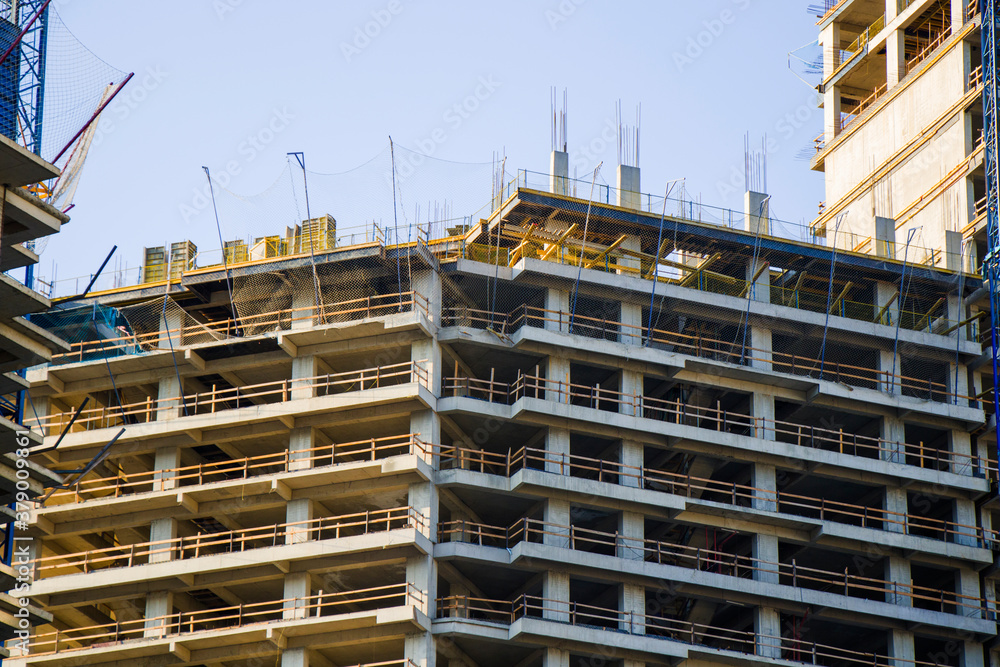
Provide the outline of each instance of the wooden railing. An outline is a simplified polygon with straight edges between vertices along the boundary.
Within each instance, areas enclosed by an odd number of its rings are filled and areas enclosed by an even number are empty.
[[[343,443],[338,443],[290,452],[287,448],[275,453],[224,461],[199,464],[162,470],[133,473],[122,472],[116,476],[85,478],[71,488],[54,492],[47,502],[47,506],[103,498],[113,498],[220,482],[249,479],[257,476],[289,472],[295,469],[317,468],[361,461],[372,461],[409,454],[429,454],[431,448],[412,434],[407,434]]]
[[[302,618],[321,617],[410,605],[419,606],[426,602],[426,594],[410,584],[397,584],[359,590],[329,593],[214,609],[173,613],[169,615],[39,633],[30,638],[28,644],[30,656],[88,649],[97,645],[120,644],[130,641],[190,634],[264,623],[274,623]]]
[[[547,543],[572,549],[628,558],[634,560],[670,565],[733,577],[770,579],[783,585],[881,601],[891,600],[895,597],[908,599],[911,606],[964,616],[982,617],[989,609],[984,598],[958,594],[951,591],[913,585],[912,578],[908,584],[850,574],[849,570],[835,571],[799,566],[794,558],[788,563],[773,562],[712,549],[687,546],[663,541],[628,537],[619,534],[548,523],[526,517],[507,527],[487,525],[462,520],[439,523],[438,538],[442,542],[452,541],[508,549],[522,542]]]
[[[679,400],[665,400],[593,386],[574,384],[562,379],[549,379],[535,375],[527,375],[519,373],[517,380],[512,383],[463,377],[444,377],[442,392],[444,396],[462,396],[509,405],[522,398],[534,398],[605,410],[688,426],[761,438],[769,438],[788,444],[872,459],[878,459],[971,476],[986,476],[986,472],[996,472],[995,464],[976,456],[925,447],[923,443],[911,444],[845,432],[841,429],[831,429],[760,417],[722,409],[719,401],[714,408],[689,405]]]
[[[260,331],[276,331],[292,329],[299,322],[314,326],[329,323],[364,319],[417,310],[428,313],[428,302],[425,296],[413,291],[392,294],[376,295],[329,304],[277,310],[269,312],[213,322],[189,324],[146,333],[125,335],[119,337],[73,343],[69,352],[53,355],[52,364],[60,364],[81,361],[94,355],[98,358],[116,355],[111,352],[131,354],[169,347],[177,348],[196,343],[207,342],[205,336],[214,339],[232,338],[249,330]]]
[[[159,412],[169,410],[171,417],[190,416],[235,409],[261,403],[279,403],[293,400],[293,393],[326,396],[415,382],[427,386],[427,373],[421,360],[359,370],[293,379],[287,379],[226,389],[195,393],[176,398],[152,398],[118,406],[82,410],[73,425],[75,430],[90,430],[121,426],[133,423],[147,423],[156,420]],[[46,434],[59,431],[74,417],[75,409],[42,417],[26,419],[24,425],[41,429]]]
[[[676,641],[750,655],[762,655],[815,664],[826,664],[830,661],[869,667],[934,667],[934,663],[863,652],[796,639],[712,626],[669,618],[529,595],[523,595],[513,600],[486,599],[466,596],[452,596],[437,599],[438,616],[447,618],[478,620],[508,625],[519,619],[530,618],[544,619],[565,624],[585,626],[590,630],[598,632],[604,630]],[[601,639],[594,637],[594,643],[601,643]]]
[[[974,402],[976,398],[950,392],[946,384],[927,379],[901,375],[877,369],[750,347],[734,346],[733,342],[657,329],[649,332],[648,328],[615,321],[576,315],[573,319],[573,334],[642,345],[646,341],[655,346],[664,346],[678,353],[743,365],[768,362],[773,370],[802,376],[823,378],[840,383],[882,391],[893,391],[917,395],[940,402]],[[465,326],[496,331],[502,335],[511,335],[523,326],[568,330],[571,314],[525,305],[506,314],[462,307],[445,309],[442,315],[443,326]]]
[[[377,510],[219,533],[200,533],[193,536],[131,544],[38,558],[34,563],[38,578],[49,578],[72,574],[84,574],[100,570],[131,567],[172,560],[182,560],[284,545],[290,541],[320,541],[411,528],[426,532],[428,527],[427,518],[411,506],[389,509]]]
[[[848,503],[754,487],[748,485],[696,477],[684,474],[626,465],[614,461],[554,453],[530,448],[500,453],[465,448],[440,446],[435,448],[435,455],[440,461],[440,469],[457,468],[507,477],[521,470],[528,469],[622,485],[630,479],[635,487],[740,507],[767,510],[826,521],[944,541],[969,541],[981,547],[1000,549],[1000,533],[979,527],[857,504]]]

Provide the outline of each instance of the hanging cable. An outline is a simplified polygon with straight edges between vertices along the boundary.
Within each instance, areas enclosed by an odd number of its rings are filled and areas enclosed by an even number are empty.
[[[847,210],[838,215],[835,225],[833,237],[833,244],[828,283],[828,295],[820,354],[820,367],[819,378],[823,378],[825,363],[825,351],[829,324],[830,312],[832,305],[832,294],[837,248],[837,235],[839,231],[839,227],[847,214]]]
[[[684,179],[676,179],[667,182],[665,188],[665,194],[658,235],[652,273],[653,284],[651,292],[650,307],[649,325],[644,347],[648,347],[652,338],[653,330],[653,311],[656,288],[658,281],[658,272],[662,243],[664,220],[665,222],[665,212],[670,193],[676,183]],[[678,224],[674,220],[674,251],[676,248],[676,235]]]
[[[493,329],[493,320],[497,305],[497,297],[499,289],[499,271],[500,257],[499,253],[500,243],[500,238],[502,227],[502,215],[497,222],[497,238],[495,260],[495,273],[493,281],[493,293],[492,302],[490,308],[490,329]],[[502,161],[500,174],[504,174],[505,168],[506,156],[504,156]],[[503,180],[501,175],[500,181],[502,184]],[[489,296],[489,283],[487,286]],[[502,200],[502,193],[500,197]]]
[[[390,144],[391,174],[392,178],[393,207],[394,225],[394,238],[396,245],[397,275],[399,298],[399,304],[398,308],[401,313],[403,309],[403,305],[400,251],[399,246],[396,189],[396,171],[394,155],[394,144],[390,134],[389,138]]]
[[[166,293],[164,297],[163,307],[161,311],[161,320],[164,325],[164,330],[167,336],[176,379],[178,383],[179,398],[184,416],[188,415],[184,397],[183,384],[180,376],[171,334],[170,333],[170,326],[166,318],[166,308],[169,297]],[[170,281],[168,272],[167,289],[169,290]]]
[[[203,166],[209,185],[219,240],[222,251],[223,264],[226,277],[227,290],[229,295],[235,336],[240,337],[240,331],[238,319],[236,311],[231,278],[228,263],[228,259],[226,249],[221,230],[221,226],[214,191],[214,187],[208,166]]]
[[[321,323],[325,323],[325,317],[322,311],[322,304],[321,289],[316,266],[314,249],[315,243],[313,229],[313,220],[311,216],[310,203],[305,158],[303,152],[289,152],[287,156],[294,156],[302,171],[303,176],[304,190],[307,213],[307,219],[306,223],[309,227],[309,241],[310,259],[312,270],[314,286],[315,309],[315,313],[318,319]]]
[[[923,227],[918,227],[908,230],[906,245],[904,249],[904,256],[903,265],[900,282],[899,295],[897,298],[897,320],[895,328],[891,378],[893,392],[895,389],[896,365],[902,309],[905,297],[908,292],[908,284],[906,281],[906,272],[908,257],[908,249],[912,239],[917,231]],[[910,279],[912,282],[912,270],[910,273]]]
[[[578,273],[575,284],[571,308],[571,315],[569,323],[569,332],[572,333],[574,322],[580,284],[581,280],[589,226],[589,219],[592,206],[594,189],[596,184],[596,179],[603,164],[603,160],[595,167],[585,220],[585,226],[581,245],[578,268]]]

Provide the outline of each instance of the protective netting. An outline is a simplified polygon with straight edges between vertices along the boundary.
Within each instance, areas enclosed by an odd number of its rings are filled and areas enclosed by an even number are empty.
[[[73,34],[63,21],[54,6],[50,3],[48,10],[47,42],[41,148],[40,154],[44,159],[53,160],[86,124],[113,89],[123,82],[127,73],[109,64],[94,53]],[[67,150],[60,160],[61,164],[72,151]]]
[[[299,166],[291,158],[270,186],[256,195],[241,195],[228,188],[229,176],[213,173],[212,191],[208,186],[179,211],[181,225],[119,242],[119,253],[132,268],[105,271],[93,287],[97,291],[160,281],[169,273],[175,280],[181,272],[220,265],[232,265],[269,258],[313,255],[330,250],[369,243],[391,246],[401,243],[424,243],[462,232],[470,224],[488,216],[499,202],[497,183],[515,180],[513,175],[498,176],[499,162],[464,163],[438,159],[398,146],[387,146],[364,164],[338,174],[307,171],[305,180]],[[53,296],[67,296],[81,287],[79,281],[69,280],[56,283]],[[192,249],[192,258],[174,258],[170,245],[183,245]],[[169,245],[143,249],[141,242],[148,238],[169,238]],[[212,203],[214,190],[225,254],[221,248]],[[393,186],[393,165],[395,169],[395,193]]]

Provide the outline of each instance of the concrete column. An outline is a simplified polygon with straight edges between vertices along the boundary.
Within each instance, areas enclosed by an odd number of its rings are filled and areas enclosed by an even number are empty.
[[[300,524],[286,527],[286,544],[302,543],[311,540],[309,524],[303,523],[312,521],[314,517],[314,503],[310,498],[290,500],[286,506],[286,514],[285,523],[290,524]]]
[[[432,445],[441,443],[440,431],[441,431],[439,415],[432,410],[422,410],[412,412],[410,416],[410,433],[423,442]],[[433,464],[433,453],[429,451],[425,456],[425,460],[429,463]]]
[[[545,317],[544,328],[551,331],[568,332],[570,311],[570,296],[568,291],[559,290],[550,288],[546,290],[544,308],[546,312]]]
[[[422,384],[435,396],[441,396],[442,378],[443,370],[441,349],[436,339],[427,338],[415,341],[411,345],[411,360],[422,370],[418,370],[418,381]]]
[[[284,579],[283,597],[285,601],[282,615],[283,619],[301,619],[316,614],[316,609],[308,609],[310,603],[307,599],[312,595],[311,576],[307,571],[287,574]]]
[[[641,276],[641,261],[639,257],[628,255],[622,255],[617,260],[617,265],[622,268],[617,269],[616,273],[623,275],[629,275],[636,277]],[[630,235],[618,246],[622,250],[637,252],[641,252],[641,240],[639,236]]]
[[[404,642],[404,658],[409,660],[419,667],[435,667],[436,663],[436,649],[433,635],[429,632],[406,635]]]
[[[958,32],[964,24],[965,20],[965,13],[968,0],[951,0],[951,19],[952,33]]]
[[[995,579],[988,578],[984,581],[983,594],[987,611],[986,618],[995,621],[997,618],[998,603]]]
[[[977,571],[967,567],[963,567],[958,569],[955,580],[956,592],[960,595],[967,596],[974,600],[982,597],[982,591],[980,585],[980,577]],[[973,611],[967,608],[959,611],[963,615],[968,615]]]
[[[546,533],[543,537],[543,544],[554,547],[571,548],[568,528],[571,522],[570,511],[570,501],[554,498],[550,498],[545,501],[544,512],[544,520]]]
[[[840,133],[841,127],[841,90],[839,86],[829,86],[824,93],[824,133],[825,141],[828,145]]]
[[[156,481],[155,490],[167,490],[177,488],[177,482],[173,471],[181,466],[181,449],[178,447],[163,447],[157,449],[154,456],[154,480]]]
[[[639,346],[643,344],[645,339],[646,330],[643,325],[642,316],[642,305],[623,302],[621,306],[620,320],[622,325],[619,335],[619,341],[626,344]]]
[[[886,416],[882,418],[880,429],[880,436],[883,441],[881,445],[881,459],[893,462],[905,462],[905,425],[903,421],[895,417]],[[905,494],[904,496],[904,508],[905,506]]]
[[[149,562],[154,563],[170,561],[177,559],[176,546],[172,541],[176,539],[178,534],[178,527],[176,519],[170,518],[154,519],[150,525],[150,541],[160,543],[151,547],[152,552],[149,557]]]
[[[568,573],[554,570],[545,571],[543,583],[543,607],[542,618],[564,623],[570,622],[570,578]]]
[[[619,629],[634,635],[645,635],[645,589],[643,585],[624,583],[619,586],[619,608],[622,613],[622,618]]]
[[[643,394],[644,382],[644,377],[642,373],[623,369],[621,372],[621,381],[622,403],[619,404],[619,409],[622,414],[641,416],[640,400]]]
[[[752,505],[754,509],[777,512],[777,502],[777,493],[776,470],[775,465],[762,463],[754,463],[751,476],[751,485],[756,489]]]
[[[912,632],[903,630],[890,630],[888,640],[888,651],[889,657],[898,659],[897,664],[911,665],[915,659],[914,637]]]
[[[950,471],[957,474],[968,475],[972,475],[976,472],[978,467],[971,458],[974,454],[972,450],[971,437],[970,433],[955,430],[949,432],[950,447],[949,445],[950,452],[954,455],[949,466]]]
[[[638,167],[619,165],[617,169],[617,205],[621,207],[633,209],[641,209],[641,201],[640,170]]]
[[[550,192],[554,194],[567,196],[570,194],[569,189],[569,156],[567,152],[561,151],[552,151],[550,159]]]
[[[310,667],[309,654],[307,648],[299,648],[287,649],[282,652],[281,657],[281,667]]]
[[[833,21],[824,28],[821,32],[819,41],[822,47],[823,53],[823,79],[826,80],[833,74],[840,65],[841,35],[840,24],[835,21]]]
[[[311,427],[300,427],[291,429],[289,437],[289,470],[292,471],[308,469],[314,467],[315,463],[313,459],[315,452],[311,451],[316,447],[315,430]]]
[[[876,256],[887,258],[895,258],[896,252],[896,244],[895,239],[896,235],[895,224],[895,220],[891,218],[876,216],[875,221],[874,247]],[[884,304],[887,299],[891,297],[894,290],[884,283],[879,283],[877,290],[887,290],[886,294],[878,293],[883,298],[878,304]]]
[[[961,667],[985,667],[983,645],[977,642],[965,640],[963,644],[963,648],[959,663]]]
[[[912,606],[912,579],[910,563],[907,559],[896,556],[886,557],[884,577],[891,585],[892,590],[886,593],[886,602],[902,606]]]
[[[620,460],[623,467],[623,471],[624,475],[619,478],[619,485],[624,486],[638,488],[642,487],[642,481],[641,477],[644,473],[644,445],[640,442],[629,440],[623,440],[621,445]]]
[[[569,359],[559,357],[551,356],[547,358],[546,371],[546,384],[547,390],[546,395],[546,399],[562,403],[568,402],[570,377],[570,363]]]
[[[775,440],[776,436],[774,428],[775,410],[775,403],[773,395],[764,393],[756,390],[752,395],[752,415],[755,420],[755,436],[767,440]]]
[[[147,593],[146,600],[144,632],[144,637],[162,637],[169,631],[170,617],[173,613],[173,594],[165,591]]]
[[[25,415],[26,420],[43,420],[49,415],[50,409],[50,397],[33,397],[29,403],[26,398]],[[42,436],[46,436],[58,432],[54,429],[46,428],[37,424],[30,427],[31,430],[39,432]]]
[[[885,493],[884,508],[888,514],[884,528],[884,530],[891,532],[906,532],[906,527],[904,524],[905,516],[908,512],[908,501],[906,489],[887,487]]]
[[[406,583],[410,585],[416,595],[422,596],[422,601],[417,604],[421,611],[431,618],[435,617],[437,593],[437,565],[432,555],[419,554],[406,559]],[[417,512],[425,517],[428,527],[428,536],[432,542],[436,542],[436,531],[438,523],[439,503],[437,488],[432,482],[420,482],[409,485],[408,504]]]
[[[780,659],[781,655],[781,638],[780,615],[777,609],[765,607],[756,607],[755,612],[754,623],[758,644],[758,655],[766,657]]]
[[[160,379],[158,386],[157,401],[155,409],[155,417],[157,421],[161,421],[169,419],[173,419],[183,415],[183,411],[181,404],[182,389],[179,381],[176,375],[171,375]]]
[[[570,472],[570,432],[566,429],[551,427],[547,430],[545,446],[546,452],[545,472],[568,476]]]
[[[769,197],[767,194],[750,191],[746,191],[744,199],[744,230],[753,234],[770,235],[769,220]]]
[[[542,667],[570,667],[570,655],[569,651],[551,647],[545,647],[543,655]]]
[[[898,0],[885,0],[884,4],[885,6],[885,24],[889,25],[898,15],[899,4]]]
[[[638,561],[644,561],[644,514],[624,511],[619,516],[618,533],[621,538],[617,547],[617,556],[624,559]]]
[[[960,526],[966,526],[963,528],[957,528],[964,533],[955,535],[954,540],[956,543],[970,546],[982,546],[981,542],[978,536],[979,532],[976,509],[974,501],[964,498],[956,498],[953,502],[953,521]]]
[[[289,392],[291,400],[302,400],[318,396],[315,385],[315,377],[319,375],[318,359],[314,356],[293,357],[292,361],[290,391]]]
[[[888,86],[890,89],[894,86],[905,76],[906,72],[905,49],[904,45],[905,35],[904,30],[893,30],[887,37],[886,42],[886,70]],[[897,0],[889,0],[894,3]]]
[[[426,300],[427,311],[426,316],[436,325],[441,326],[441,314],[443,301],[442,296],[442,283],[440,274],[434,270],[420,270],[413,273],[412,278],[411,289],[418,294],[416,310],[421,312]]]

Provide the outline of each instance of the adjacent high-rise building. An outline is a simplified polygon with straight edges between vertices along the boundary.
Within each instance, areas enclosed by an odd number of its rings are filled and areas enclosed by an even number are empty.
[[[983,143],[982,64],[980,37],[981,16],[979,0],[843,0],[831,6],[819,22],[823,77],[820,87],[825,127],[810,166],[825,173],[826,198],[813,225],[815,233],[832,238],[836,230],[838,248],[897,258],[955,270],[961,265],[974,273],[986,254],[986,194]]]

